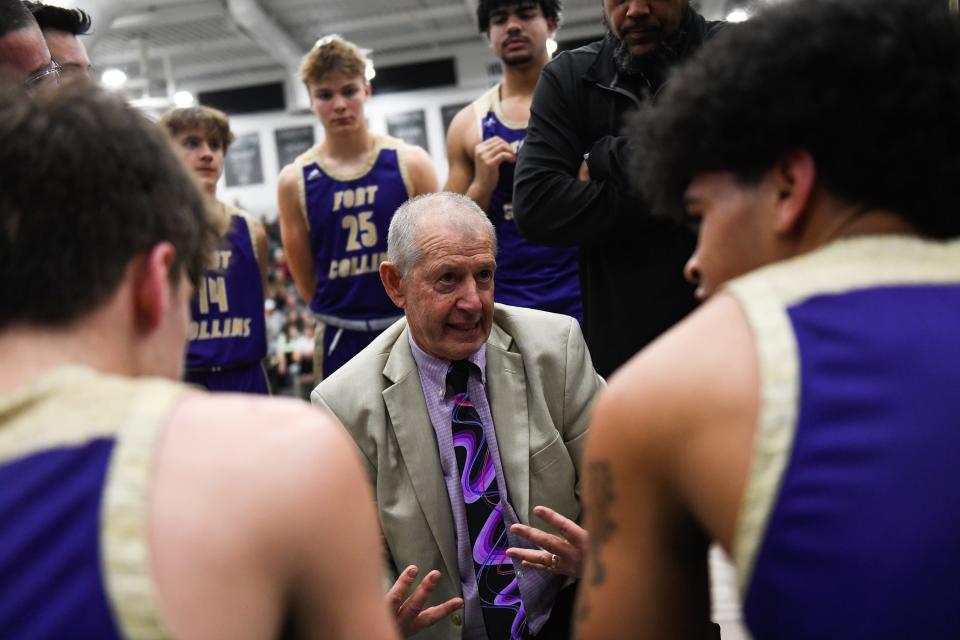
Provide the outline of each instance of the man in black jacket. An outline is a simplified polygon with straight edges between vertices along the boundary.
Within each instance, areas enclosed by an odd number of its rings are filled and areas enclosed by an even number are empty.
[[[528,133],[517,163],[513,213],[522,233],[530,240],[548,245],[580,247],[580,273],[587,341],[598,372],[606,376],[689,312],[695,305],[694,291],[681,273],[695,246],[695,233],[673,222],[653,216],[641,197],[631,192],[626,173],[631,154],[622,131],[624,116],[657,93],[672,65],[691,54],[724,23],[707,21],[688,6],[688,0],[604,0],[604,18],[609,30],[602,40],[561,55],[545,67],[533,98]]]

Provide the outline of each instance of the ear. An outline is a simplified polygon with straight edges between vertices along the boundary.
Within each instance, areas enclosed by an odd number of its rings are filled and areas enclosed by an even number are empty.
[[[401,309],[405,309],[405,288],[401,274],[396,264],[388,261],[385,261],[380,264],[379,273],[386,292],[395,305]]]
[[[372,94],[372,83],[364,77],[365,93],[365,99],[369,99]]]
[[[557,18],[546,18],[546,21],[548,29],[548,38],[553,38],[556,33],[558,25],[557,22]]]
[[[176,255],[176,249],[168,242],[163,242],[156,245],[146,254],[142,256],[140,264],[135,268],[134,283],[135,321],[139,330],[148,333],[155,331],[162,323],[172,303],[174,294],[170,279],[170,271]]]
[[[817,176],[814,158],[808,150],[798,149],[787,153],[776,164],[769,174],[775,193],[776,200],[775,231],[788,234],[800,228],[809,212]]]

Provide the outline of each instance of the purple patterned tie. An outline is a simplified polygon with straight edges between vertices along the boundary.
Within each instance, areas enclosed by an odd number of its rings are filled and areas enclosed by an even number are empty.
[[[452,436],[464,499],[480,603],[488,638],[492,640],[527,638],[526,617],[511,559],[504,554],[508,545],[501,501],[493,461],[487,445],[480,417],[470,399],[467,384],[470,362],[458,361],[453,363],[448,371],[447,380],[455,394],[452,422]]]

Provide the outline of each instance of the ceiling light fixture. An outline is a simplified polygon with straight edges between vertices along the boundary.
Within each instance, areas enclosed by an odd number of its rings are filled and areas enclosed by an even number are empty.
[[[195,102],[194,96],[189,91],[179,91],[174,94],[173,99],[175,105],[179,108],[185,108],[193,106]]]
[[[726,18],[727,22],[735,23],[739,23],[748,20],[751,16],[746,10],[742,9],[735,9],[728,14]]]
[[[117,89],[123,86],[127,80],[127,75],[122,70],[114,68],[106,69],[100,78],[103,85],[111,89]]]

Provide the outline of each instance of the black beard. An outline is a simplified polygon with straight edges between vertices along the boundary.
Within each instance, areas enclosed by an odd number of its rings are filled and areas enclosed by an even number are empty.
[[[674,63],[679,57],[673,42],[676,38],[662,38],[658,40],[654,49],[648,53],[640,55],[633,55],[630,51],[629,44],[611,34],[614,47],[614,60],[620,76],[634,78],[643,76],[647,77],[651,76],[658,77],[663,75],[667,67]]]
[[[692,17],[688,10],[683,17],[679,27],[675,32],[668,34],[663,34],[657,39],[655,48],[648,53],[637,56],[631,54],[628,44],[614,35],[604,14],[604,22],[614,46],[614,60],[620,75],[630,78],[645,77],[652,80],[665,77],[669,67],[681,58]]]

